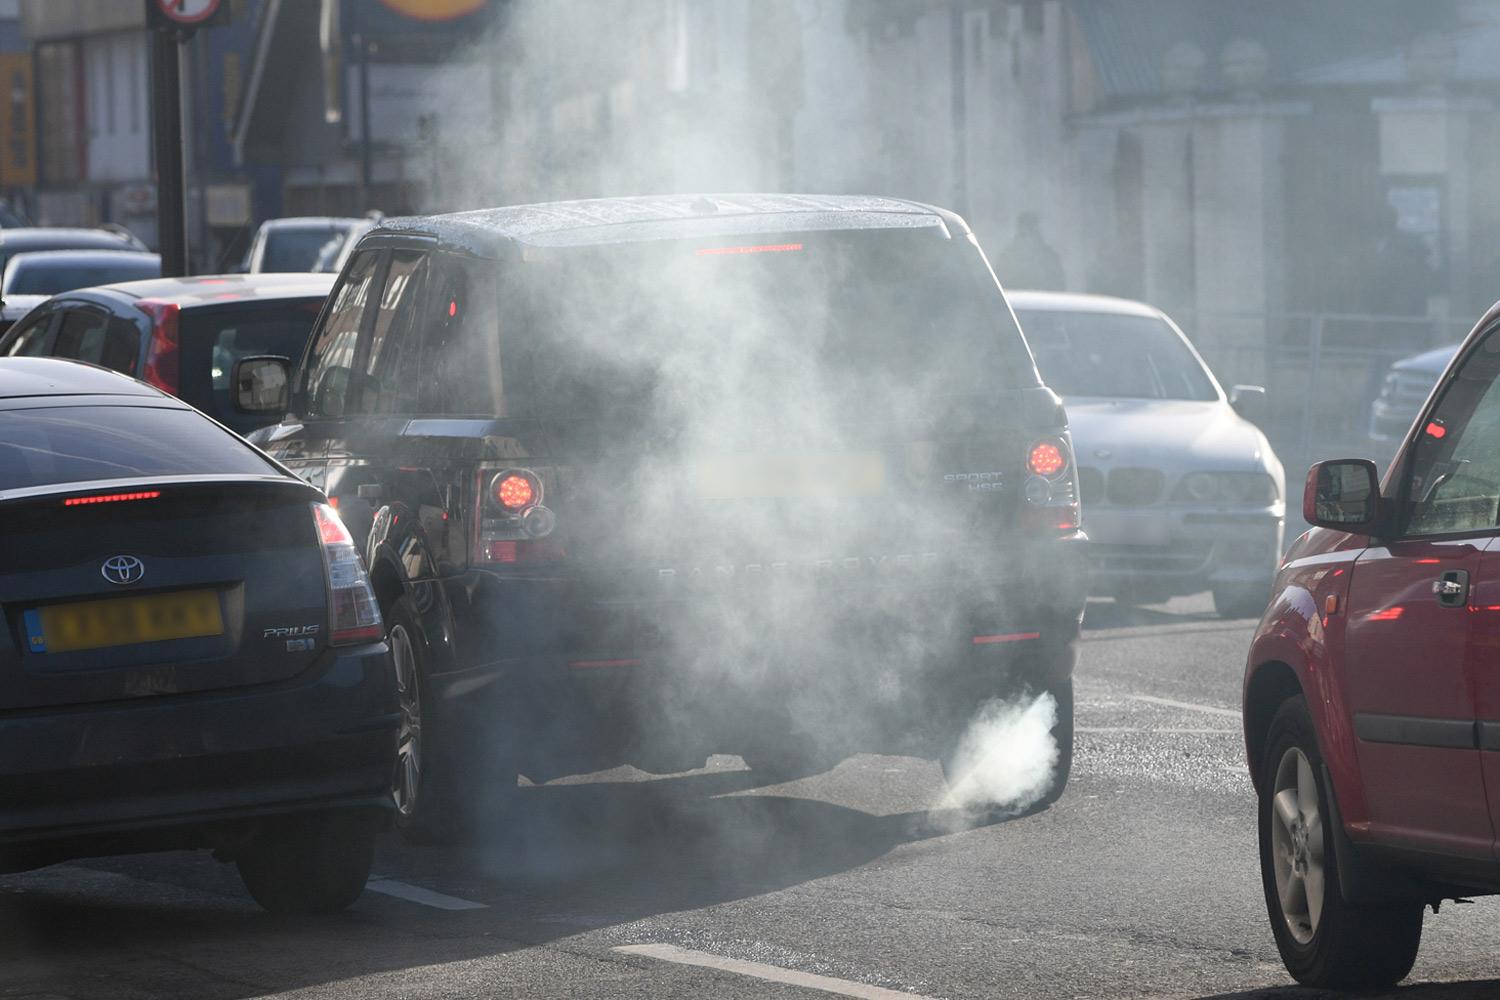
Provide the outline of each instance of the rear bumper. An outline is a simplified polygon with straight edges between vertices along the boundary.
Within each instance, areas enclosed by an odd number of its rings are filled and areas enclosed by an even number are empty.
[[[254,688],[97,705],[0,714],[0,846],[130,835],[130,849],[141,849],[154,829],[165,846],[199,846],[211,842],[213,830],[243,819],[330,808],[386,809],[398,718],[388,647],[382,643],[328,652],[311,671],[293,680]]]
[[[1278,506],[1242,511],[1184,507],[1118,508],[1084,513],[1089,536],[1088,558],[1091,590],[1105,592],[1139,582],[1177,593],[1191,593],[1217,584],[1265,584],[1272,578],[1283,547],[1284,509]]]
[[[653,759],[653,752],[677,753],[736,752],[747,742],[787,733],[822,736],[848,750],[893,748],[891,739],[946,725],[957,712],[967,716],[981,700],[1026,686],[1037,689],[1069,675],[1086,592],[1082,536],[996,559],[984,574],[901,586],[831,588],[791,593],[727,589],[670,600],[586,601],[567,581],[511,578],[481,572],[454,579],[449,588],[458,647],[491,657],[434,677],[437,697],[472,730],[513,730],[526,758],[547,757],[562,774],[571,768]],[[516,706],[518,716],[499,721],[496,706]],[[501,697],[474,697],[491,688]]]

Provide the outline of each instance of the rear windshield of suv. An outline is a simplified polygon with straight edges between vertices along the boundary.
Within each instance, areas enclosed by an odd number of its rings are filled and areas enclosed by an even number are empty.
[[[234,363],[246,357],[268,355],[286,357],[294,366],[300,357],[323,301],[321,297],[233,307],[188,308],[180,314],[181,363],[180,397],[242,434],[273,421],[262,415],[245,415],[234,410],[231,386]]]
[[[231,474],[269,475],[278,470],[246,443],[188,409],[139,406],[51,406],[4,410],[0,420],[0,491],[103,480],[178,475]]]
[[[598,427],[624,425],[717,430],[730,437],[818,436],[943,419],[956,400],[978,400],[1014,387],[1038,384],[1033,362],[994,277],[975,247],[934,227],[611,245],[543,251],[518,264],[526,307],[518,318],[501,303],[500,365],[474,364],[441,374],[457,399],[464,380],[502,383],[497,410],[510,416],[590,423]]]

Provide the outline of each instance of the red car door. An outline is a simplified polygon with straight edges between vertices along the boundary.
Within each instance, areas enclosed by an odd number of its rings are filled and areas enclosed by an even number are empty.
[[[1353,718],[1359,764],[1374,834],[1382,840],[1392,839],[1447,852],[1487,855],[1494,840],[1479,751],[1474,740],[1476,709],[1466,666],[1470,620],[1466,600],[1440,602],[1432,587],[1436,581],[1472,578],[1478,567],[1480,548],[1471,541],[1404,540],[1369,548],[1354,564],[1346,611],[1344,687]]]
[[[1482,554],[1473,593],[1470,599],[1471,632],[1470,672],[1474,691],[1478,722],[1477,733],[1484,779],[1493,823],[1500,829],[1500,784],[1500,538],[1490,540]],[[1496,856],[1500,859],[1500,843],[1496,844]]]
[[[1348,602],[1343,672],[1374,835],[1443,852],[1492,857],[1495,839],[1486,781],[1500,791],[1500,731],[1480,721],[1500,718],[1500,693],[1489,680],[1496,668],[1492,653],[1500,630],[1500,612],[1486,609],[1500,604],[1500,549],[1494,554],[1500,510],[1500,337],[1493,329],[1468,348],[1441,384],[1415,438],[1397,459],[1392,518],[1355,564]],[[1481,732],[1485,732],[1496,751],[1480,751]]]

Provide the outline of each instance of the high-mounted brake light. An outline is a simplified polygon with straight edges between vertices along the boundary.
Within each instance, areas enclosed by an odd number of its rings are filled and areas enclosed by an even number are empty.
[[[68,507],[127,501],[135,501],[153,499],[160,497],[160,491],[152,490],[110,494],[95,495],[69,498],[63,501],[63,506]]]
[[[1440,423],[1433,421],[1428,424],[1425,429],[1426,434],[1436,439],[1440,439],[1444,437],[1447,432],[1445,427]]]
[[[1028,454],[1028,468],[1034,474],[1046,477],[1055,476],[1067,467],[1067,459],[1059,445],[1050,441],[1041,441],[1034,445]]]
[[[748,254],[789,252],[802,251],[804,245],[800,243],[788,243],[790,244],[767,245],[739,246],[704,248],[695,251],[696,256],[710,256]]]
[[[376,599],[363,563],[350,533],[333,508],[326,504],[316,503],[312,506],[323,554],[330,607],[330,644],[345,644],[378,640],[384,635],[384,626]]]
[[[148,300],[137,303],[138,307],[152,318],[152,331],[142,378],[149,384],[174,395],[178,393],[180,384],[179,331],[179,317],[180,307],[175,303]]]

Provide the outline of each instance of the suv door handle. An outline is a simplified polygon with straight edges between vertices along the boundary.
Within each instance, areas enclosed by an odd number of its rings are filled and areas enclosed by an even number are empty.
[[[1440,606],[1457,608],[1466,605],[1469,587],[1469,573],[1463,569],[1444,572],[1441,577],[1433,583],[1433,591]]]

